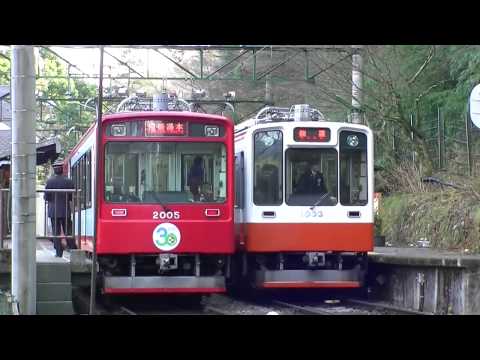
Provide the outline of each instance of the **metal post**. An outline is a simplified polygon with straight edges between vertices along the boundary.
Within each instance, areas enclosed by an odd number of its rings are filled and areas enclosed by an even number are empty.
[[[413,123],[413,112],[410,117],[410,125],[412,130],[411,131],[412,150],[412,159],[413,165],[415,162],[415,147],[413,146],[414,144],[414,140]]]
[[[77,226],[78,232],[78,249],[82,249],[81,248],[82,226],[81,225],[82,218],[81,217],[81,202],[80,198],[81,194],[78,189],[78,187],[77,186],[76,193],[76,199],[77,197],[76,204],[76,211],[78,211],[78,217],[77,222],[78,222]],[[78,176],[76,174],[77,178],[78,180]]]
[[[12,46],[12,53],[12,130],[12,275],[12,293],[19,306],[20,315],[36,315],[36,245],[35,228],[36,224],[35,197],[36,166],[35,111],[35,78],[34,55],[33,46]]]
[[[440,121],[440,109],[437,105],[437,131],[438,149],[438,168],[441,169],[442,167],[441,146],[441,135],[440,130],[441,132]]]
[[[270,73],[268,73],[265,78],[265,104],[268,105],[272,105],[273,103],[273,98],[271,82],[271,77]],[[270,53],[270,66],[272,65],[273,61],[273,51],[271,46]]]
[[[257,51],[253,50],[253,66],[252,73],[253,81],[256,81],[256,52]]]
[[[470,144],[471,138],[471,130],[470,126],[469,115],[468,116],[469,111],[465,114],[466,140],[467,159],[468,169],[468,173],[471,177],[473,174],[472,168],[473,170],[472,162],[471,143]]]
[[[305,67],[304,71],[305,81],[308,81],[309,79],[309,63],[308,50],[304,50],[305,58]]]
[[[440,113],[441,128],[442,130],[441,134],[442,150],[442,167],[445,168],[447,167],[446,147],[445,144],[445,118],[441,116],[442,115],[440,111]]]
[[[200,54],[200,79],[203,79],[203,73],[204,57],[203,50],[201,49],[199,50]]]
[[[95,314],[95,302],[96,286],[97,264],[97,251],[98,219],[100,214],[99,205],[99,185],[101,182],[102,177],[100,173],[101,152],[101,141],[102,137],[101,126],[103,99],[103,61],[104,47],[100,45],[100,72],[98,89],[97,118],[97,130],[96,128],[97,135],[96,158],[96,167],[95,165],[96,177],[94,199],[95,208],[94,213],[95,213],[94,222],[93,250],[91,276],[90,308],[89,314],[91,315]]]
[[[354,52],[352,56],[352,105],[353,109],[352,118],[352,123],[357,124],[362,124],[361,114],[362,102],[362,88],[363,84],[362,71],[363,61],[361,53],[362,45],[353,45]]]
[[[4,217],[3,210],[4,206],[3,201],[3,196],[4,192],[3,190],[2,192],[0,188],[0,250],[4,248]]]
[[[393,124],[392,130],[393,128],[393,132],[392,136],[393,134],[392,138],[393,137],[392,143],[392,147],[393,153],[395,158],[396,156],[396,136],[395,127]]]
[[[273,103],[273,98],[271,82],[271,76],[269,75],[266,76],[265,87],[265,104],[268,105],[272,105]]]

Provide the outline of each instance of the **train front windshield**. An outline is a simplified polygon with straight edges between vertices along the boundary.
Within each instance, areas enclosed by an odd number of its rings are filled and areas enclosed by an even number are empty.
[[[255,132],[254,139],[254,203],[259,206],[267,206],[281,205],[283,201],[283,192],[285,186],[285,204],[292,206],[334,206],[339,203],[345,206],[365,206],[368,202],[367,139],[367,135],[353,131],[341,131],[339,135],[340,149],[324,147],[313,147],[303,148],[299,147],[283,149],[283,133],[279,130],[263,130]],[[284,182],[281,173],[286,174]]]
[[[225,145],[221,143],[190,142],[111,142],[106,144],[105,155],[105,198],[106,202],[122,203],[126,202],[141,203],[160,203],[164,204],[173,203],[197,203],[204,202],[223,203],[226,199],[227,174],[226,151]]]

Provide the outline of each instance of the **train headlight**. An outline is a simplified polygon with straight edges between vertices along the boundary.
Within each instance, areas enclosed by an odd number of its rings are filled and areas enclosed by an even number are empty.
[[[265,146],[269,147],[273,145],[274,141],[273,137],[269,136],[265,136],[262,138],[262,142],[263,142]]]
[[[346,141],[349,146],[354,147],[358,146],[359,142],[359,140],[357,136],[355,135],[349,135],[346,140]]]

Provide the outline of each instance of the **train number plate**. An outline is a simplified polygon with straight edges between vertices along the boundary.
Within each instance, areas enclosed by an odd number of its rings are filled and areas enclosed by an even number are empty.
[[[180,219],[180,212],[178,211],[153,211],[152,215],[152,219],[158,220],[157,219],[163,220],[166,219]]]
[[[313,209],[314,210],[309,209],[305,211],[304,211],[302,215],[304,216],[302,217],[309,218],[322,217],[323,215],[322,211],[321,210]]]

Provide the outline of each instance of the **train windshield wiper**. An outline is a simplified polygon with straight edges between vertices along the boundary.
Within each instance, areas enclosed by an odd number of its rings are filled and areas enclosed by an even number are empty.
[[[314,210],[316,206],[318,206],[323,200],[324,199],[328,196],[329,193],[327,192],[321,196],[310,208],[310,210]]]
[[[172,211],[168,208],[163,203],[158,200],[157,199],[157,203],[162,207],[165,212],[169,212]]]
[[[157,204],[158,204],[162,207],[163,211],[168,212],[172,211],[161,201],[160,200],[158,195],[156,194],[155,193],[154,198],[155,200]]]

